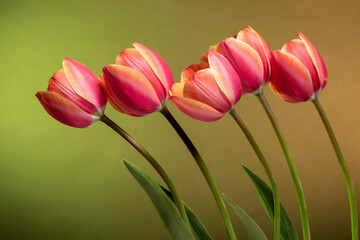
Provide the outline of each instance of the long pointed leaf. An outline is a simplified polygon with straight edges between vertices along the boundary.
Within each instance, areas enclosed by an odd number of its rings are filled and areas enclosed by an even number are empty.
[[[253,172],[244,166],[243,167],[251,179],[255,186],[257,193],[264,208],[267,213],[272,220],[274,220],[274,213],[273,194],[272,189],[258,176]],[[298,240],[297,232],[291,219],[287,212],[282,204],[280,206],[280,232],[282,240]]]
[[[265,234],[257,223],[242,209],[234,202],[231,199],[224,195],[224,198],[229,204],[232,208],[243,224],[251,240],[267,240],[267,238]]]
[[[195,238],[198,240],[212,240],[212,239],[202,222],[200,220],[190,208],[184,203],[183,202],[185,209],[186,213],[188,217],[190,224],[193,230],[193,233],[195,233]],[[161,187],[163,190],[172,201],[174,201],[173,198],[173,197],[170,191],[163,187]]]
[[[124,162],[129,171],[142,187],[150,198],[155,206],[159,214],[162,219],[167,230],[172,240],[195,240],[190,230],[180,216],[176,209],[174,205],[158,184],[153,180],[144,172],[139,168],[127,161]]]

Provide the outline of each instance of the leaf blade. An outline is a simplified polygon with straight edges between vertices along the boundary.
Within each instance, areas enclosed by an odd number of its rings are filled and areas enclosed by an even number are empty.
[[[155,206],[172,240],[195,240],[190,230],[180,216],[176,209],[174,205],[168,197],[163,191],[157,183],[153,180],[143,171],[139,168],[128,161],[124,160],[125,165],[129,171],[142,187],[149,197]]]
[[[251,240],[268,240],[265,234],[257,223],[241,208],[234,202],[231,199],[224,195],[224,198],[232,208],[233,210],[239,218],[244,226]]]
[[[198,240],[212,240],[211,236],[210,235],[203,224],[200,220],[191,209],[192,208],[188,207],[185,203],[183,203],[185,208],[186,213],[188,217],[190,224],[193,230],[193,233],[195,233],[195,238]],[[165,188],[160,186],[170,199],[173,201],[173,197],[170,191]]]
[[[274,213],[273,194],[272,190],[266,182],[264,181],[257,175],[249,169],[244,166],[243,167],[255,186],[257,193],[264,208],[271,220],[274,220]],[[282,203],[280,206],[280,232],[282,240],[298,240],[298,235],[294,225],[291,219]]]

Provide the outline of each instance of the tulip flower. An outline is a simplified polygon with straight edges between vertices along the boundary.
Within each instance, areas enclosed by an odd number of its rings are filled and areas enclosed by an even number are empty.
[[[266,85],[270,79],[271,72],[270,67],[270,62],[271,52],[268,46],[262,37],[253,29],[248,26],[247,27],[234,36],[221,41],[217,45],[210,48],[222,54],[232,65],[241,79],[242,85],[242,90],[243,94],[255,94],[261,91]]]
[[[327,80],[327,71],[323,60],[320,54],[313,44],[300,32],[298,35],[300,39],[294,39],[284,45],[281,50],[273,51],[273,59],[271,67],[272,73],[270,84],[269,84],[272,89],[279,97],[288,102],[296,103],[305,101],[314,100],[321,91],[326,86]]]
[[[238,75],[227,59],[220,54],[214,51],[210,51],[206,56],[208,55],[208,66],[204,63],[191,65],[182,72],[180,83],[175,83],[171,89],[171,101],[184,113],[196,119],[203,121],[214,121],[219,119],[222,117],[237,103],[241,96],[242,91],[241,82]]]
[[[348,192],[351,217],[351,225],[352,239],[359,239],[358,216],[356,196],[353,183],[346,163],[338,142],[332,129],[329,121],[318,99],[318,95],[326,85],[328,76],[325,64],[320,54],[313,44],[301,33],[298,34],[299,39],[292,40],[284,45],[280,51],[273,51],[272,74],[270,86],[279,97],[288,102],[295,103],[308,101],[312,101],[324,125],[329,137],[345,180]]]
[[[98,78],[91,70],[81,63],[69,58],[65,58],[63,62],[63,68],[55,73],[49,82],[47,91],[37,92],[36,96],[47,112],[54,118],[62,123],[73,127],[84,128],[99,120],[103,114],[107,99]]]
[[[100,76],[102,84],[108,96],[108,99],[115,109],[126,114],[134,116],[144,116],[153,112],[160,111],[166,104],[169,98],[169,90],[174,81],[170,70],[162,58],[156,53],[150,49],[138,43],[133,42],[134,48],[130,48],[123,51],[117,56],[114,64],[103,67],[102,75]]]

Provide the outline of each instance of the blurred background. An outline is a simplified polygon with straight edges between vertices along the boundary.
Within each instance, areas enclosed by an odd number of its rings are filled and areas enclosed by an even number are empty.
[[[360,103],[359,99],[360,47],[360,2],[356,0],[340,1],[266,1],[252,0],[230,1],[150,1],[142,0],[124,1],[66,0],[58,1],[30,0],[13,0],[0,2],[0,98],[1,102],[0,135],[0,239],[149,239],[168,239],[167,233],[149,198],[125,168],[123,158],[137,165],[161,183],[161,181],[149,164],[125,141],[103,123],[99,122],[86,129],[76,129],[61,124],[48,115],[35,97],[36,91],[45,90],[51,75],[62,67],[61,62],[66,56],[80,61],[99,75],[103,66],[112,63],[119,52],[132,46],[132,41],[140,42],[159,53],[168,64],[173,73],[175,81],[179,81],[181,71],[190,64],[198,62],[201,54],[211,45],[239,31],[249,25],[258,31],[272,49],[278,49],[301,31],[314,43],[324,58],[329,74],[328,84],[319,97],[330,120],[347,162],[360,200]],[[346,186],[329,140],[312,103],[294,104],[286,103],[279,99],[267,88],[265,93],[279,121],[294,157],[302,181],[308,208],[313,239],[350,239],[350,218]],[[242,133],[230,116],[213,123],[200,122],[182,114],[170,101],[168,106],[201,152],[219,188],[250,214],[262,227],[271,240],[272,224],[261,206],[253,186],[241,166],[245,165],[266,179],[258,160]],[[160,113],[141,118],[129,117],[117,112],[108,104],[106,114],[125,129],[156,157],[172,178],[181,196],[199,216],[215,239],[226,239],[226,233],[211,194],[199,170],[184,145]],[[257,99],[253,96],[244,96],[235,108],[251,130],[273,169],[280,191],[281,199],[301,235],[300,221],[295,192],[285,160],[273,130]],[[239,239],[248,239],[246,232],[235,215],[229,210]]]

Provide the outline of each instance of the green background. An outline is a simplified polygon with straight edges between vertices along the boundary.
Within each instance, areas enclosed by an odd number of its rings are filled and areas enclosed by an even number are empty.
[[[34,96],[37,91],[45,90],[49,79],[61,66],[63,58],[68,57],[79,60],[99,75],[103,66],[112,63],[116,55],[135,41],[142,43],[159,53],[169,65],[177,82],[184,67],[199,61],[199,57],[211,45],[250,25],[260,33],[272,49],[278,49],[301,31],[314,43],[324,58],[329,74],[328,84],[319,97],[335,131],[349,167],[360,199],[360,103],[359,99],[360,17],[360,4],[359,0],[339,1],[261,1],[257,0],[229,1],[88,1],[78,0],[48,1],[42,0],[22,1],[15,0],[0,2],[0,98],[1,102],[0,135],[0,239],[168,239],[166,230],[147,196],[125,168],[121,160],[126,159],[141,167],[155,179],[161,181],[148,164],[132,147],[100,121],[87,129],[76,129],[60,124],[47,114]],[[290,104],[278,99],[268,88],[264,91],[280,122],[293,155],[302,181],[307,202],[313,239],[350,239],[350,217],[345,183],[325,131],[312,104]],[[185,116],[170,102],[168,106],[200,150],[220,189],[247,211],[259,223],[271,239],[272,225],[258,201],[254,188],[242,169],[243,164],[265,177],[256,157],[240,130],[229,116],[213,123],[204,123]],[[158,113],[142,118],[129,117],[115,111],[108,105],[106,114],[123,127],[155,156],[172,178],[181,196],[199,215],[215,239],[226,239],[226,234],[217,209],[205,182],[187,150],[163,117]],[[300,233],[300,223],[295,192],[282,152],[270,124],[255,97],[245,95],[235,107],[251,130],[269,161],[278,183],[282,200]],[[235,215],[230,212],[239,239],[247,239],[247,235]]]

